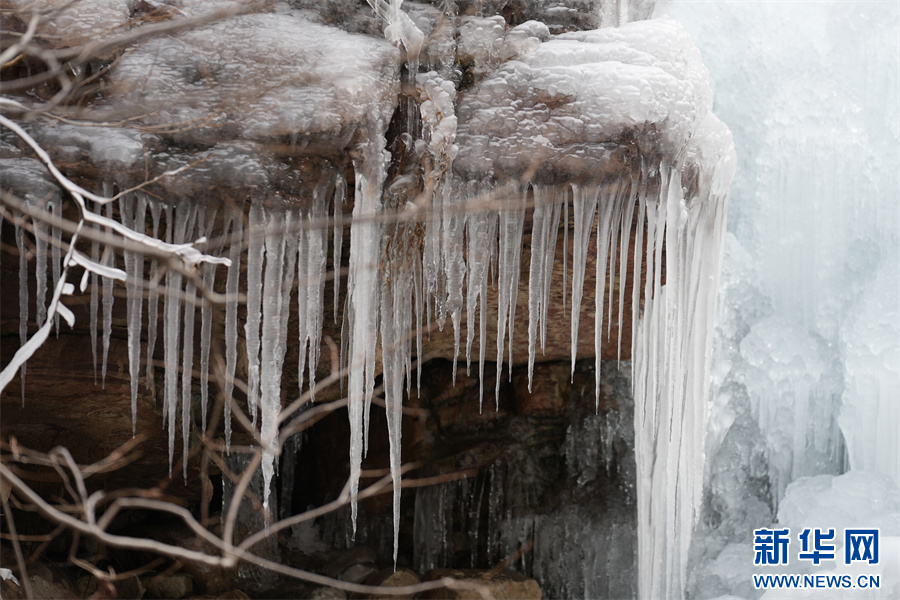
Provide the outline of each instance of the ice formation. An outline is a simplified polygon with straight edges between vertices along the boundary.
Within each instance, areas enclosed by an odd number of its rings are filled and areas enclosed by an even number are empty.
[[[717,330],[707,455],[711,456],[706,523],[695,536],[692,596],[757,596],[759,592],[747,587],[747,565],[737,552],[748,531],[764,525],[881,527],[887,538],[900,530],[895,487],[900,477],[897,442],[900,339],[897,328],[898,244],[900,233],[898,158],[900,89],[896,78],[882,75],[898,71],[900,11],[896,5],[774,5],[743,3],[692,11],[686,3],[670,10],[694,35],[709,64],[718,115],[733,127],[740,161],[729,210],[729,233]],[[882,590],[870,590],[865,597],[896,597],[896,574]],[[753,76],[735,78],[735,65]],[[884,569],[900,567],[894,554]]]
[[[528,274],[528,364],[531,369],[545,343],[550,275],[555,267],[561,213],[567,246],[570,209],[574,219],[574,271],[570,301],[573,362],[584,324],[580,320],[589,251],[597,245],[594,339],[599,390],[600,352],[622,310],[627,279],[633,281],[634,426],[637,463],[640,596],[677,596],[684,587],[687,552],[700,501],[708,362],[727,193],[735,161],[730,133],[711,112],[711,93],[699,52],[680,25],[667,19],[628,23],[627,12],[604,16],[622,27],[551,35],[549,27],[533,20],[505,32],[497,19],[471,18],[462,25],[460,45],[474,65],[475,83],[459,96],[445,64],[418,74],[419,54],[430,56],[420,27],[395,0],[377,4],[385,21],[385,41],[316,24],[284,6],[269,14],[241,15],[166,37],[151,38],[125,52],[112,72],[118,98],[108,113],[140,115],[146,148],[167,136],[185,147],[208,147],[194,154],[158,153],[154,167],[180,176],[182,184],[160,183],[173,198],[167,203],[134,191],[119,201],[124,227],[91,211],[87,222],[146,245],[150,260],[131,250],[124,256],[133,408],[143,319],[139,289],[148,286],[146,376],[151,387],[160,327],[163,349],[163,417],[167,423],[170,472],[180,414],[185,475],[193,410],[195,354],[199,347],[201,418],[206,425],[211,317],[193,278],[165,266],[161,254],[171,252],[196,265],[201,250],[220,258],[196,266],[206,290],[225,277],[225,439],[230,447],[240,326],[246,343],[247,408],[260,437],[266,509],[280,440],[283,371],[289,336],[299,340],[299,391],[314,393],[324,317],[329,217],[334,219],[331,252],[339,269],[348,181],[338,167],[346,150],[354,179],[341,364],[347,368],[353,524],[376,376],[382,376],[391,450],[395,540],[399,525],[401,418],[404,384],[411,385],[412,334],[415,330],[416,356],[423,356],[423,328],[432,321],[453,327],[455,362],[461,353],[463,317],[467,368],[478,345],[478,375],[483,379],[490,330],[496,331],[497,393],[504,364],[526,359],[513,356],[513,327],[518,309],[523,237],[530,217],[532,241]],[[406,56],[410,97],[404,141],[428,175],[424,193],[407,193],[416,177],[402,172],[389,181],[392,165],[385,139],[401,86],[401,49]],[[103,145],[81,130],[38,123],[43,139],[80,140],[63,146],[87,153],[95,163],[137,164],[142,154],[126,130],[103,130]],[[103,375],[106,365],[113,283],[108,270],[121,263],[113,249],[98,247],[87,264],[103,284]],[[186,201],[194,191],[216,186],[240,190],[236,204],[223,211]],[[285,173],[275,139],[298,157],[296,172]],[[487,300],[492,282],[498,289],[497,321],[488,324]],[[97,281],[92,281],[91,329],[97,331]],[[239,318],[237,292],[246,288],[246,318]],[[264,191],[275,180],[290,192],[280,195]],[[226,243],[208,243],[207,236],[231,233]],[[38,287],[37,315],[45,315],[46,302]],[[299,329],[288,333],[289,315],[296,310]],[[78,195],[99,204],[105,199],[79,189]],[[165,286],[160,324],[157,284]],[[21,324],[27,326],[27,298],[23,298]],[[340,309],[336,280],[333,312]],[[194,339],[198,310],[201,341]]]

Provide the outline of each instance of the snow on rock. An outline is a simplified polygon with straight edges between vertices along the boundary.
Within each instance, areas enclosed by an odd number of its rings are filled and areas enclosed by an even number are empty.
[[[36,129],[36,139],[46,147],[52,148],[57,159],[67,162],[87,161],[91,164],[114,173],[120,169],[129,169],[143,162],[145,151],[148,145],[153,145],[152,136],[146,136],[133,129],[102,127],[83,125],[74,125],[62,123],[42,123]]]
[[[538,45],[535,50],[509,61],[460,97],[458,141],[461,151],[455,166],[457,173],[467,178],[490,177],[555,182],[589,176],[599,180],[616,167],[619,161],[610,160],[626,140],[633,140],[643,154],[674,157],[701,122],[711,107],[711,94],[699,52],[684,29],[674,21],[664,19],[631,23],[620,28],[563,34]]]
[[[126,25],[131,17],[131,3],[127,0],[80,0],[76,3],[59,3],[52,0],[12,0],[9,5],[29,18],[33,12],[40,16],[37,31],[38,35],[49,40],[54,47],[71,47],[95,41],[98,34],[124,33]]]
[[[338,151],[346,147],[360,126],[379,114],[388,119],[395,102],[400,54],[390,43],[310,22],[297,13],[259,14],[236,16],[171,36],[155,37],[127,51],[113,70],[112,78],[118,94],[109,110],[134,116],[143,114],[143,124],[171,128],[173,134],[179,140],[216,142],[224,137],[270,142],[280,137],[309,152]]]

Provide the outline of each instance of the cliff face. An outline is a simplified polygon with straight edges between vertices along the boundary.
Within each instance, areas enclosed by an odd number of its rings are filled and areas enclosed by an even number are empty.
[[[319,404],[346,396],[348,426],[322,423],[310,436],[332,440],[341,429],[337,471],[358,485],[366,445],[370,464],[389,465],[397,486],[401,460],[425,460],[434,472],[503,464],[501,416],[480,418],[480,406],[513,402],[516,428],[540,427],[540,414],[559,421],[552,441],[525,433],[547,447],[566,443],[560,398],[574,395],[601,404],[605,360],[635,360],[636,421],[655,425],[636,426],[637,476],[688,505],[697,500],[698,442],[681,443],[705,423],[703,383],[727,187],[734,167],[729,131],[710,113],[711,95],[699,54],[682,27],[669,20],[640,21],[653,11],[646,2],[381,3],[379,18],[356,2],[272,3],[235,13],[203,3],[119,5],[98,25],[87,2],[36,28],[59,46],[83,42],[99,29],[132,32],[147,26],[173,25],[157,36],[133,36],[80,64],[78,92],[42,115],[20,110],[25,137],[2,130],[0,176],[11,199],[3,223],[2,363],[43,324],[52,293],[66,281],[87,284],[62,296],[76,325],[61,324],[3,391],[3,437],[40,450],[67,445],[80,463],[89,463],[129,440],[131,431],[147,436],[142,460],[90,482],[92,488],[156,485],[194,501],[210,501],[204,453],[247,442],[262,447],[263,503],[269,509],[274,460],[289,435],[304,428],[310,390]],[[121,196],[94,211],[171,246],[160,247],[97,224],[75,243],[84,260],[63,262],[74,231],[65,224],[85,219],[26,143],[30,135],[67,178],[101,197]],[[566,373],[594,358],[577,369],[594,373],[594,392],[551,394],[551,400],[528,400],[531,389],[567,387]],[[434,383],[466,363],[470,396],[435,402]],[[190,243],[213,260],[182,266],[175,249]],[[647,523],[668,513],[658,502],[643,504],[637,520]],[[448,438],[425,433],[472,421],[472,431]],[[678,586],[678,575],[662,573],[645,593]],[[685,473],[657,462],[671,442]],[[368,426],[374,397],[377,418],[387,420],[386,435]],[[678,516],[678,535],[689,535],[691,514]],[[27,104],[54,89],[31,90],[17,100]],[[642,563],[658,562],[661,549],[651,543]],[[485,452],[456,451],[474,440]],[[186,483],[170,483],[183,463]],[[503,382],[514,372],[515,392]],[[619,580],[609,589],[633,589]]]

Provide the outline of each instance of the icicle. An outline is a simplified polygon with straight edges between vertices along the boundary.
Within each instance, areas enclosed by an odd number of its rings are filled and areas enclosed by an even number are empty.
[[[422,348],[422,333],[426,299],[424,288],[424,276],[422,258],[420,254],[416,253],[415,273],[414,278],[414,291],[415,321],[414,325],[416,333],[416,387],[417,393],[421,391],[421,378],[424,359]],[[411,382],[407,381],[407,393]]]
[[[450,315],[454,330],[453,385],[455,386],[460,339],[460,326],[463,297],[465,266],[463,255],[463,243],[466,217],[466,213],[459,194],[448,185],[443,185],[436,195],[443,196],[441,203],[442,210],[441,243],[443,271],[446,293],[439,313]]]
[[[261,430],[260,434],[263,451],[262,468],[264,483],[264,498],[263,505],[268,520],[271,483],[274,473],[274,460],[279,451],[278,438],[278,417],[281,406],[281,378],[286,346],[286,333],[285,329],[294,269],[291,258],[297,251],[293,248],[286,248],[288,238],[295,239],[291,232],[295,224],[295,213],[290,210],[280,211],[266,211],[264,235],[266,261],[263,294],[261,359],[259,365]]]
[[[563,314],[565,314],[567,303],[567,290],[568,268],[569,240],[569,213],[568,190],[563,202],[563,221],[564,225],[563,230],[564,234],[563,247],[563,280],[562,287],[563,309]]]
[[[97,344],[98,322],[99,294],[98,277],[97,273],[91,272],[90,279],[91,292],[90,297],[90,331],[92,350],[92,356],[94,380],[94,385],[97,385],[98,380],[97,375],[98,371],[97,366]],[[91,260],[99,263],[100,259],[99,241],[93,240],[91,246]],[[99,230],[95,228],[93,233],[97,233]]]
[[[262,200],[254,197],[250,206],[247,282],[247,318],[245,326],[245,334],[248,362],[248,404],[253,424],[256,425],[258,400],[260,384],[260,364],[259,360],[260,344],[260,327],[261,317],[263,264],[265,249],[265,214],[262,205]]]
[[[143,281],[143,256],[130,251],[124,251],[127,278],[126,286],[127,296],[127,321],[129,368],[131,392],[132,426],[132,436],[136,436],[137,399],[140,359],[140,346],[142,322],[142,310],[143,296],[142,291],[139,287],[138,281]],[[146,219],[147,197],[140,193],[136,203],[132,199],[120,198],[120,211],[125,225],[143,233]]]
[[[212,305],[203,299],[201,306],[200,363],[201,385],[200,389],[201,395],[201,420],[202,426],[201,433],[205,433],[207,426],[207,417],[209,386],[209,358],[212,327],[212,318],[213,314]],[[216,265],[206,263],[203,267],[203,285],[205,290],[213,290],[215,285]],[[218,210],[214,207],[209,207],[206,222],[201,225],[200,234],[208,238],[212,235]],[[221,238],[209,247],[210,254],[219,254],[221,247]]]
[[[305,223],[301,223],[297,231],[298,245],[297,275],[298,287],[298,329],[299,333],[298,366],[298,383],[299,393],[303,394],[303,386],[308,355],[307,346],[309,339],[309,329],[307,323],[311,316],[309,307],[311,291],[309,287],[310,279],[309,240],[310,232]]]
[[[415,272],[406,238],[407,232],[402,223],[395,227],[389,243],[389,254],[384,262],[385,275],[381,283],[381,322],[382,356],[384,368],[384,383],[390,451],[390,464],[393,488],[394,561],[396,566],[399,544],[400,502],[400,485],[403,379],[406,374],[410,351],[410,342],[408,334],[409,324],[412,320],[411,311],[411,297]]]
[[[483,405],[484,367],[486,352],[486,333],[487,329],[486,306],[486,295],[488,290],[489,276],[488,272],[492,257],[496,255],[498,218],[495,211],[474,211],[468,216],[466,224],[467,230],[466,262],[467,266],[467,339],[466,343],[467,373],[471,362],[471,350],[475,334],[475,316],[476,306],[480,303],[479,330],[479,413]],[[474,184],[469,186],[467,205],[478,199],[485,192]]]
[[[154,396],[156,391],[153,363],[157,333],[158,317],[159,313],[158,302],[159,298],[158,265],[157,259],[153,258],[150,265],[149,276],[150,285],[148,297],[148,313],[146,381],[147,388]],[[153,237],[158,239],[161,210],[161,205],[157,200],[149,199],[152,221],[152,229]],[[171,224],[167,221],[167,228],[171,229]],[[171,211],[167,210],[167,215],[171,215]],[[171,238],[171,232],[167,237]]]
[[[27,332],[29,311],[28,310],[28,267],[24,234],[24,230],[21,225],[17,223],[15,227],[15,236],[17,248],[19,255],[19,325],[20,347],[25,345],[28,339]],[[24,407],[25,399],[25,384],[26,366],[23,362],[20,372],[22,404]],[[96,381],[96,352],[95,355],[95,383]]]
[[[166,274],[166,283],[164,331],[165,378],[164,399],[164,418],[167,418],[169,471],[171,476],[174,453],[174,443],[178,392],[177,388],[178,364],[178,353],[181,329],[182,289],[182,275],[173,269]],[[174,209],[167,206],[167,238],[170,234],[175,243],[183,243],[186,237],[186,232],[193,228],[188,225],[194,210],[188,205],[183,205],[183,212],[189,214],[179,214],[176,219]]]
[[[613,216],[616,212],[618,186],[614,183],[612,192],[603,192],[598,212],[596,273],[595,290],[595,316],[594,339],[595,365],[595,410],[599,413],[601,374],[604,304],[607,279],[607,265],[613,227]],[[611,289],[613,285],[612,274],[608,280]],[[614,262],[615,256],[610,262]]]
[[[708,115],[706,124],[695,132],[686,150],[687,166],[659,165],[659,192],[656,199],[641,200],[647,219],[647,280],[644,293],[644,307],[635,348],[635,452],[637,465],[640,597],[677,597],[683,595],[691,533],[698,516],[702,492],[704,436],[706,430],[709,354],[724,228],[725,199],[734,168],[734,155],[729,133],[715,117]],[[682,168],[702,171],[701,183],[682,187]],[[662,285],[664,244],[666,286]],[[685,197],[685,190],[692,190],[697,196]]]
[[[347,184],[344,175],[339,173],[336,177],[333,205],[333,288],[334,322],[338,324],[341,270],[341,261],[343,238],[343,207],[346,197],[346,190]]]
[[[636,229],[633,274],[632,305],[632,334],[631,345],[633,358],[638,347],[638,324],[641,313],[640,306],[643,257],[645,253],[644,242],[645,224],[647,220],[646,214],[647,196],[647,175],[645,169],[642,165],[637,197],[638,205],[638,212]],[[632,377],[632,397],[636,393],[637,377],[636,375]]]
[[[103,336],[101,378],[101,387],[105,389],[105,380],[107,372],[108,353],[112,329],[112,312],[114,301],[114,280],[107,277],[103,277],[102,282],[102,301],[101,301],[103,312]],[[107,266],[115,267],[116,263],[115,252],[111,248],[107,247],[103,253],[102,263]],[[106,205],[106,216],[111,219],[113,215],[113,208],[112,203]]]
[[[637,181],[631,181],[629,195],[622,211],[622,219],[620,229],[621,235],[620,264],[619,270],[620,274],[619,291],[618,330],[617,349],[617,361],[621,362],[622,344],[622,336],[625,300],[625,296],[628,278],[627,266],[628,260],[632,225],[637,194]],[[635,255],[640,254],[641,248],[636,245],[633,251]],[[634,280],[634,288],[639,288],[639,280]]]
[[[62,232],[60,228],[56,226],[51,226],[50,230],[51,238],[51,269],[53,288],[55,290],[59,281],[62,271]],[[50,208],[54,216],[58,218],[62,218],[62,204],[61,197],[55,195],[50,202]],[[55,324],[56,336],[59,337],[59,313],[54,316]]]
[[[426,310],[426,321],[430,327],[432,320],[432,305],[430,298],[435,300],[435,305],[436,320],[439,328],[443,329],[443,304],[445,281],[443,275],[442,256],[442,237],[443,233],[441,227],[443,195],[435,193],[432,198],[430,214],[425,224],[425,236],[423,252],[423,276]]]
[[[368,423],[368,408],[371,401],[374,372],[375,347],[377,339],[377,311],[381,226],[371,219],[382,206],[381,191],[385,173],[384,136],[377,136],[366,143],[361,149],[361,155],[354,160],[356,175],[356,188],[353,212],[354,223],[351,229],[351,247],[348,279],[349,347],[348,410],[351,433],[350,459],[351,503],[351,517],[354,534],[356,529],[357,507],[356,503],[363,451],[365,427]],[[381,132],[382,126],[373,129]]]
[[[573,186],[573,214],[575,226],[573,245],[573,266],[572,289],[571,318],[571,348],[572,356],[571,369],[573,378],[574,374],[578,343],[579,323],[589,239],[598,201],[599,189],[594,187],[586,188],[580,186]]]
[[[302,392],[303,372],[306,361],[308,344],[309,372],[309,387],[312,399],[314,399],[315,376],[320,354],[323,315],[324,311],[324,289],[326,269],[327,235],[323,227],[300,227],[300,237],[298,268],[298,303],[300,338],[298,378]],[[320,222],[327,216],[328,200],[325,194],[326,189],[316,189],[313,194],[312,204],[309,211],[309,217],[312,222]]]
[[[194,351],[194,325],[197,301],[196,294],[196,286],[189,280],[185,288],[184,314],[181,383],[181,403],[182,407],[181,416],[183,452],[182,466],[185,485],[187,485],[187,467],[190,443],[190,434],[192,418],[192,383]],[[188,226],[185,237],[187,239],[194,239],[194,214],[192,210],[191,222]],[[196,219],[202,229],[205,218],[206,208],[202,206],[196,209],[199,213]]]
[[[542,353],[545,349],[547,304],[549,299],[551,277],[555,260],[556,243],[559,224],[560,207],[551,189],[546,189],[540,186],[533,186],[534,200],[533,223],[531,243],[531,256],[529,274],[529,342],[528,387],[530,393],[532,386],[532,377],[539,332]]]
[[[42,326],[46,318],[47,274],[48,228],[45,222],[40,218],[32,219],[35,242],[36,290],[36,320],[38,327]],[[44,210],[43,204],[32,201],[28,203],[33,209]]]
[[[226,365],[224,403],[224,419],[226,452],[230,452],[232,428],[231,423],[231,406],[234,384],[234,379],[237,360],[237,316],[239,284],[241,265],[241,252],[243,245],[243,205],[234,208],[231,214],[231,243],[229,254],[231,261],[226,280],[226,295],[225,335]]]
[[[496,407],[499,411],[499,393],[503,362],[503,352],[507,326],[509,326],[509,375],[511,380],[512,368],[513,334],[521,261],[522,238],[524,226],[526,190],[518,190],[512,189],[510,198],[504,200],[512,207],[499,210],[499,230],[500,234],[499,249],[499,289],[497,351],[497,374],[495,394]]]

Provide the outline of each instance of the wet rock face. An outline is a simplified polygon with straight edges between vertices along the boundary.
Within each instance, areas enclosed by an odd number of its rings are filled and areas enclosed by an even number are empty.
[[[490,397],[478,411],[478,380],[459,372],[454,386],[451,361],[435,360],[423,369],[421,393],[412,392],[403,421],[403,455],[423,464],[410,478],[433,478],[435,485],[402,491],[400,563],[422,574],[434,568],[489,568],[509,558],[511,567],[537,580],[546,597],[630,597],[635,595],[634,563],[636,507],[633,417],[629,363],[604,362],[599,409],[595,403],[592,365],[583,360],[576,365],[573,382],[569,363],[547,362],[535,368],[531,394],[527,389],[527,368],[515,367],[511,383],[503,372],[499,408]],[[345,436],[346,415],[336,413],[305,433],[296,467],[315,463],[317,471],[303,470],[304,487],[296,489],[296,505],[324,503],[327,474],[340,473],[334,481],[342,481],[347,469],[346,450],[339,454],[331,441]],[[365,544],[375,549],[378,563],[391,563],[390,499],[386,496],[361,503],[355,542],[350,543],[349,511],[342,510],[317,524],[318,535],[330,545]],[[384,410],[374,407],[366,468],[375,470],[388,465],[388,446],[380,423]],[[610,565],[591,572],[592,564]],[[336,495],[340,487],[332,486],[329,494]]]

